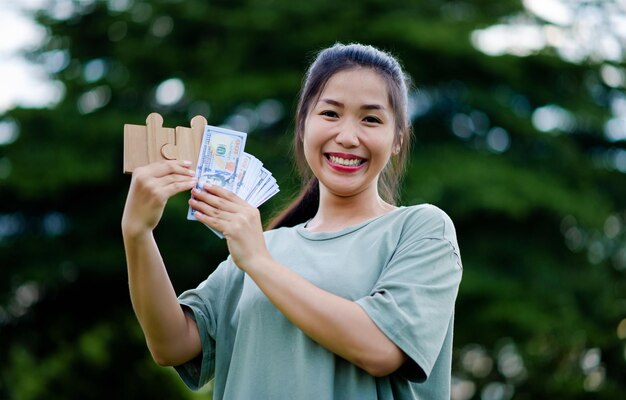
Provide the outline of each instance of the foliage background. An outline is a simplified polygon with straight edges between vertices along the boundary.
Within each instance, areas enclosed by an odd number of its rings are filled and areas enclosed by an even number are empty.
[[[0,399],[127,398],[208,398],[210,385],[197,394],[187,390],[171,370],[153,364],[130,306],[119,222],[130,178],[122,174],[122,128],[125,123],[143,124],[150,111],[162,113],[166,126],[188,125],[192,116],[202,114],[213,124],[249,131],[247,150],[261,159],[278,180],[282,192],[261,208],[265,218],[290,199],[298,184],[290,159],[292,116],[303,72],[317,50],[337,42],[361,42],[378,46],[398,55],[415,84],[412,106],[415,140],[402,203],[430,202],[446,210],[456,223],[465,269],[456,312],[453,399],[614,399],[626,396],[626,79],[624,56],[608,60],[592,53],[573,61],[552,45],[489,56],[478,49],[476,31],[500,24],[533,23],[548,30],[566,28],[530,12],[520,0],[414,1],[363,0],[359,2],[266,0],[162,1],[121,0],[101,1],[51,1],[34,16],[49,34],[44,44],[28,54],[34,62],[43,64],[65,92],[58,104],[46,109],[13,108],[0,116],[3,127],[13,133],[0,147]],[[186,221],[186,197],[181,194],[170,201],[156,235],[177,291],[197,285],[226,254],[225,244],[203,226]],[[618,1],[572,1],[575,7],[595,7],[600,12],[624,6]],[[183,96],[169,105],[169,98],[182,86]]]

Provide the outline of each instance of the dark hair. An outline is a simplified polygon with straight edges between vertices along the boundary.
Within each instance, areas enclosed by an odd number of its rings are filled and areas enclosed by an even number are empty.
[[[330,78],[339,72],[359,68],[369,68],[376,72],[385,80],[388,90],[389,102],[395,117],[396,133],[393,144],[395,150],[390,160],[381,173],[378,183],[379,193],[384,200],[392,204],[396,204],[400,180],[405,168],[408,150],[410,146],[411,127],[408,112],[408,88],[411,82],[395,58],[388,53],[367,45],[357,44],[338,44],[320,51],[305,75],[300,95],[295,118],[294,152],[297,166],[303,182],[302,189],[296,199],[270,221],[267,227],[271,229],[283,226],[293,226],[306,221],[314,216],[319,206],[319,182],[310,169],[304,156],[303,141],[305,123],[310,107],[321,93]]]

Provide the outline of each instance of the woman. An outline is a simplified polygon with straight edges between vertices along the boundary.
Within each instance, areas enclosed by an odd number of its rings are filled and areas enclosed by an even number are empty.
[[[299,197],[263,231],[258,211],[229,191],[207,185],[204,191],[193,190],[189,202],[198,220],[225,234],[230,255],[201,285],[176,297],[152,234],[168,198],[195,185],[188,163],[172,161],[153,164],[134,171],[122,222],[132,303],[153,357],[159,365],[174,366],[187,385],[195,390],[214,378],[214,397],[231,399],[449,399],[454,306],[462,270],[453,224],[446,214],[431,204],[396,208],[394,198],[409,146],[410,125],[407,113],[407,80],[398,62],[392,56],[370,46],[338,44],[320,52],[306,74],[296,116],[295,153],[308,181]]]

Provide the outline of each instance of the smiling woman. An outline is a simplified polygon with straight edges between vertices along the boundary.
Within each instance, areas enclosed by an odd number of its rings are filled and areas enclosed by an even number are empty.
[[[332,229],[333,225],[347,223],[337,218],[329,218],[325,214],[327,210],[321,206],[329,203],[334,195],[342,198],[353,197],[354,204],[372,204],[374,208],[360,211],[353,208],[349,215],[356,221],[363,219],[362,211],[370,218],[383,214],[394,208],[391,204],[377,200],[373,202],[367,199],[378,198],[378,178],[390,159],[394,146],[398,146],[401,140],[395,130],[396,126],[385,80],[375,70],[367,68],[359,68],[339,72],[329,79],[319,97],[318,101],[313,105],[305,123],[303,142],[304,154],[310,169],[319,181],[320,197],[320,206],[315,217],[307,224],[311,230]],[[321,220],[325,220],[329,226],[320,225]]]
[[[308,181],[294,204],[276,218],[264,233],[258,210],[226,189],[209,185],[193,190],[189,203],[199,221],[224,234],[230,255],[201,285],[176,296],[152,234],[161,217],[167,198],[196,186],[187,162],[167,161],[138,168],[134,171],[122,221],[132,302],[154,360],[161,365],[174,366],[187,386],[197,390],[214,378],[214,398],[379,399],[450,399],[452,346],[455,302],[463,270],[453,223],[441,209],[429,204],[396,207],[395,196],[410,140],[407,79],[395,57],[371,46],[338,44],[320,52],[307,74],[296,114],[295,150]]]

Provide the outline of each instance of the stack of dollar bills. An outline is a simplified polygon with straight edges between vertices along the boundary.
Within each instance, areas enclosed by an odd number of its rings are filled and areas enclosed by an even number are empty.
[[[263,163],[253,156],[244,152],[247,133],[229,129],[207,125],[204,132],[196,169],[197,188],[202,189],[205,184],[216,185],[233,192],[253,206],[258,207],[280,191],[275,178],[267,169],[263,167]],[[195,212],[190,206],[188,211],[187,220],[196,220]],[[219,237],[224,238],[221,233],[211,228]]]

